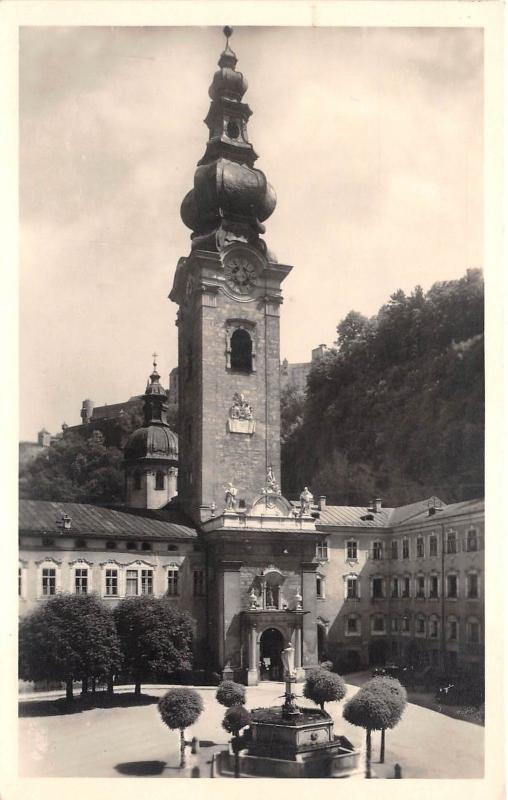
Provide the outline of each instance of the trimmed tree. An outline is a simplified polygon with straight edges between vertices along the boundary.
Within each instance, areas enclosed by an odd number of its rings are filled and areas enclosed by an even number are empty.
[[[119,643],[112,616],[102,603],[93,595],[70,595],[61,594],[50,598],[36,610],[20,621],[19,632],[19,673],[23,680],[60,680],[66,684],[66,700],[73,700],[73,681],[107,677],[120,666],[121,656]]]
[[[366,732],[366,778],[371,778],[371,730],[381,730],[387,727],[391,718],[391,711],[386,701],[379,696],[368,691],[364,687],[353,697],[346,703],[343,712],[344,719],[354,725],[365,728]]]
[[[324,711],[324,704],[327,702],[340,701],[346,696],[346,687],[342,677],[326,669],[320,668],[311,671],[306,680],[303,691],[303,695],[317,705]]]
[[[244,686],[233,681],[226,681],[221,682],[217,689],[216,696],[216,700],[222,705],[228,708],[236,706],[244,706],[246,699],[246,694]]]
[[[180,730],[180,767],[185,767],[185,729],[194,724],[197,720],[203,710],[203,702],[200,696],[196,690],[189,688],[184,687],[171,689],[159,700],[158,706],[159,712],[164,723],[172,730]]]
[[[387,705],[390,711],[391,716],[386,727],[381,729],[380,763],[384,763],[385,755],[385,732],[387,727],[391,729],[397,725],[401,718],[407,703],[407,692],[400,682],[396,679],[389,677],[380,676],[372,679],[362,688],[381,698]]]
[[[240,732],[243,728],[250,724],[251,720],[250,712],[242,705],[235,704],[228,708],[225,714],[222,725],[225,730],[233,735],[232,745],[235,757],[235,778],[240,778],[239,760],[240,742],[239,738]]]
[[[132,673],[135,685],[135,694],[141,694],[141,682],[150,675],[165,677],[177,670],[190,668],[192,660],[192,634],[193,624],[192,619],[187,613],[175,610],[166,598],[157,598],[150,596],[128,597],[121,601],[113,612],[126,669]]]

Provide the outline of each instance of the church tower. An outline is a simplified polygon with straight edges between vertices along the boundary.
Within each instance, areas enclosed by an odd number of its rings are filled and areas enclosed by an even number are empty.
[[[152,372],[148,381],[144,397],[144,425],[130,434],[124,449],[127,505],[134,508],[157,509],[164,507],[177,493],[178,436],[170,429],[167,419],[167,395],[161,383],[155,359]]]
[[[261,679],[261,665],[269,662],[272,678],[282,674],[281,652],[289,641],[295,649],[295,669],[300,680],[317,662],[316,547],[317,534],[309,492],[302,492],[298,509],[280,493],[280,389],[279,314],[282,301],[281,285],[292,267],[279,264],[262,239],[265,221],[275,209],[275,194],[263,173],[254,166],[257,156],[248,138],[247,126],[251,111],[243,99],[248,83],[236,68],[237,58],[229,44],[231,29],[225,28],[226,44],[209,90],[211,105],[205,121],[210,135],[194,176],[194,187],[183,200],[180,216],[192,232],[191,254],[178,263],[170,298],[178,304],[179,376],[179,467],[178,504],[196,523],[206,555],[206,662],[227,675],[254,685]]]
[[[269,469],[280,484],[280,408],[279,311],[282,301],[281,284],[292,268],[278,263],[260,236],[265,230],[263,223],[275,209],[276,196],[262,171],[254,167],[257,156],[249,140],[247,126],[252,112],[243,99],[248,84],[242,73],[236,70],[237,58],[229,44],[230,28],[226,28],[226,45],[209,89],[211,103],[205,122],[210,133],[205,152],[195,169],[194,186],[182,202],[181,217],[192,232],[191,254],[179,261],[170,298],[179,305],[177,320],[179,345],[179,503],[199,524],[223,508],[226,488],[231,483],[235,485],[238,508],[247,507],[265,484]]]

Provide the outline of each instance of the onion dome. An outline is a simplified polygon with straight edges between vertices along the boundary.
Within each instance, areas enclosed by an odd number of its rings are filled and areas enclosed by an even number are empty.
[[[154,354],[153,370],[150,376],[144,396],[144,425],[130,434],[124,449],[124,459],[131,461],[145,458],[152,458],[176,461],[178,457],[178,436],[170,429],[166,416],[168,404],[166,391],[160,383],[160,376],[158,372]]]
[[[237,57],[229,45],[229,39],[233,32],[231,28],[225,27],[226,46],[219,59],[219,69],[214,76],[208,93],[212,101],[205,122],[209,130],[209,138],[203,158],[199,161],[194,178],[194,187],[185,197],[181,206],[181,216],[184,224],[192,230],[192,247],[207,250],[220,251],[225,241],[229,244],[236,239],[253,245],[265,253],[266,245],[258,238],[265,230],[263,223],[272,213],[276,205],[275,191],[268,182],[263,172],[253,166],[257,156],[248,138],[247,123],[252,113],[248,105],[241,101],[248,85],[242,73],[236,70]]]

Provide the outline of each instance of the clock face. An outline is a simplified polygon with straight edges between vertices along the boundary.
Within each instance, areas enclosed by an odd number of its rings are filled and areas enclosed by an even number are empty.
[[[255,285],[257,273],[255,267],[248,258],[243,255],[233,255],[227,262],[225,266],[226,280],[231,289],[242,294],[248,294]]]

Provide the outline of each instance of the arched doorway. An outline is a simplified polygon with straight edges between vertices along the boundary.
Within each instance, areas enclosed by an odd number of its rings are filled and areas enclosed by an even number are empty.
[[[278,681],[283,679],[283,672],[281,654],[284,647],[284,640],[280,631],[275,628],[268,628],[261,634],[260,641],[260,679]]]

